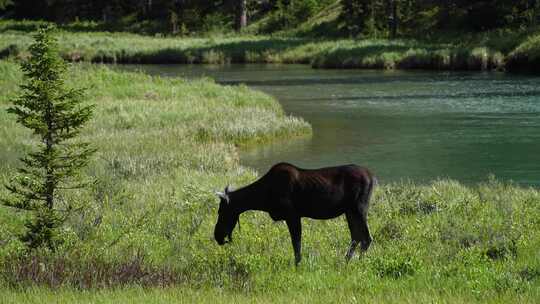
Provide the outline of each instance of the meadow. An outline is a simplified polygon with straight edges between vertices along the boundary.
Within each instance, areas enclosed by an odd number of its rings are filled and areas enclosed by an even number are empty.
[[[87,24],[77,25],[64,25],[59,34],[62,56],[67,60],[100,63],[173,63],[218,64],[241,63],[295,63],[310,64],[316,68],[363,68],[386,69],[479,70],[536,70],[539,65],[538,44],[538,30],[533,28],[522,30],[498,30],[490,32],[461,34],[457,33],[442,33],[436,37],[412,37],[394,40],[384,39],[347,39],[343,38],[298,36],[296,32],[277,35],[250,35],[249,32],[243,35],[209,34],[199,37],[169,37],[158,35],[150,36],[121,32],[110,32]],[[15,57],[24,58],[27,54],[26,49],[30,42],[29,33],[42,23],[33,21],[15,21],[5,20],[0,22],[0,58]]]
[[[88,88],[88,102],[96,105],[95,117],[82,134],[83,139],[94,143],[98,151],[86,173],[96,181],[89,189],[63,192],[62,199],[80,205],[60,232],[64,244],[55,251],[43,249],[28,253],[16,236],[21,232],[23,214],[0,206],[0,292],[4,303],[39,303],[48,300],[58,303],[107,303],[123,301],[158,303],[231,301],[240,302],[429,302],[536,303],[540,297],[540,194],[538,190],[490,179],[471,187],[452,180],[440,180],[421,185],[408,182],[382,185],[375,190],[369,217],[374,242],[368,252],[345,265],[344,258],[350,239],[344,218],[327,221],[303,220],[303,262],[295,269],[288,231],[284,223],[275,223],[264,213],[251,212],[242,215],[232,244],[220,247],[213,241],[213,229],[216,219],[218,200],[214,192],[229,184],[239,187],[253,181],[260,173],[239,164],[238,150],[300,136],[310,136],[311,128],[304,120],[285,115],[275,99],[243,86],[221,86],[208,79],[193,80],[153,77],[139,73],[118,72],[101,65],[76,64],[69,71],[68,84]],[[2,60],[0,67],[0,181],[7,181],[17,165],[19,156],[31,149],[31,134],[17,125],[14,118],[5,111],[16,92],[22,74],[14,61]],[[0,187],[0,195],[6,195],[6,190]]]

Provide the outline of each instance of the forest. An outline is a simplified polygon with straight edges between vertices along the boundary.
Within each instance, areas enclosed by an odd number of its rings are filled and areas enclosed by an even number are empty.
[[[295,27],[336,1],[332,0],[223,0],[216,1],[180,0],[116,0],[108,1],[56,0],[46,1],[18,0],[2,0],[0,4],[0,14],[7,18],[39,20],[45,20],[61,23],[89,21],[98,23],[106,29],[120,29],[143,33],[190,34],[219,30],[225,32],[240,31],[250,24],[264,20],[264,25],[257,29],[257,33],[271,33]],[[540,22],[540,1],[532,0],[341,0],[342,11],[331,34],[341,36],[371,36],[383,37],[402,36],[411,37],[443,31],[467,32],[472,31],[484,31],[502,28],[521,28],[535,26]]]
[[[301,63],[317,68],[429,69],[434,70],[497,70],[537,72],[540,68],[540,37],[538,23],[540,19],[540,2],[533,0],[510,1],[506,0],[483,1],[439,0],[261,0],[225,1],[157,0],[137,1],[133,0],[93,1],[59,0],[39,2],[2,0],[0,4],[0,28],[5,34],[0,39],[0,57],[24,57],[28,41],[25,34],[48,22],[58,24],[62,34],[61,54],[66,60],[117,63]]]

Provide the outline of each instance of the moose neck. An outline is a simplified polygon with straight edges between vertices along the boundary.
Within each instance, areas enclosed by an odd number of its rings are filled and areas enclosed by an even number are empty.
[[[266,211],[265,206],[265,197],[264,192],[260,184],[256,182],[247,186],[229,193],[232,203],[234,206],[236,213],[240,214],[246,211],[251,210],[255,210]]]

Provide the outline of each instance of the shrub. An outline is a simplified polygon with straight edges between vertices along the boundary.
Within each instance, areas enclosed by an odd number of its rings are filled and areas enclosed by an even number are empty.
[[[395,256],[388,256],[384,257],[375,259],[374,264],[374,268],[378,276],[383,277],[388,277],[394,279],[398,279],[402,277],[412,275],[416,273],[419,267],[419,263],[413,257]]]
[[[21,159],[23,165],[6,187],[11,193],[10,197],[0,199],[7,206],[31,212],[35,216],[26,222],[27,231],[21,238],[31,249],[45,245],[53,249],[57,241],[56,230],[65,220],[65,216],[74,205],[73,202],[64,202],[61,192],[65,189],[81,188],[86,185],[77,178],[79,170],[86,166],[90,156],[94,151],[88,143],[72,141],[92,115],[92,107],[81,105],[82,91],[64,88],[64,75],[66,67],[58,52],[57,41],[50,35],[54,27],[48,26],[40,29],[35,36],[35,42],[30,46],[31,58],[21,66],[25,74],[25,83],[21,85],[22,93],[8,112],[17,115],[17,122],[29,129],[40,139],[37,149]]]

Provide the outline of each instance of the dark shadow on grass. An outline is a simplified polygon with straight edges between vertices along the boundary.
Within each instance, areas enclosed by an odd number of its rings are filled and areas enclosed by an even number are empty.
[[[387,44],[360,46],[349,49],[335,49],[320,55],[313,63],[313,67],[318,68],[374,68],[378,69],[383,68],[418,69],[441,70],[488,70],[502,68],[503,63],[499,60],[490,52],[487,57],[477,56],[473,53],[473,48],[449,46],[424,45],[412,42],[404,45],[392,44]],[[448,51],[444,55],[439,51]],[[410,53],[406,53],[411,50],[417,50]],[[392,56],[388,54],[397,54]]]
[[[17,22],[3,21],[5,22],[0,22],[0,32],[15,31],[30,33],[36,31],[40,26],[44,25],[49,24],[49,22],[43,21],[31,21]]]
[[[20,48],[16,45],[14,44],[10,44],[5,48],[0,50],[0,59],[3,59],[11,57],[16,57],[21,52]]]
[[[268,38],[268,39],[240,41],[228,42],[210,46],[190,48],[186,49],[186,53],[195,53],[202,54],[210,52],[222,52],[226,57],[230,58],[232,63],[243,63],[247,62],[246,53],[249,52],[256,54],[262,54],[265,52],[277,53],[282,52],[290,48],[298,47],[298,46],[312,42],[310,39],[285,38]]]
[[[266,53],[277,54],[287,49],[299,46],[310,42],[312,40],[287,38],[269,38],[268,39],[241,41],[227,42],[214,45],[196,47],[192,47],[184,49],[176,48],[168,48],[146,53],[137,53],[123,57],[121,56],[117,57],[117,63],[165,64],[163,63],[178,64],[197,64],[210,63],[214,64],[235,63],[256,63],[260,62],[265,63],[264,57]]]
[[[306,30],[300,30],[295,34],[300,37],[311,38],[326,38],[330,37],[337,38],[346,38],[348,35],[345,29],[341,28],[339,20],[334,20],[323,22],[313,26]]]
[[[508,57],[506,63],[506,70],[510,72],[514,72],[532,74],[537,74],[540,70],[540,57],[529,56],[530,54],[519,53],[515,53]]]

